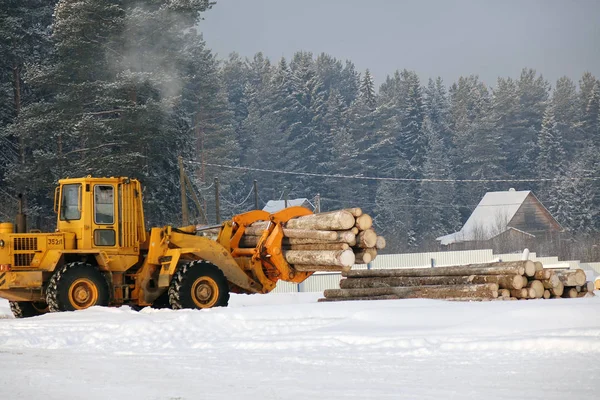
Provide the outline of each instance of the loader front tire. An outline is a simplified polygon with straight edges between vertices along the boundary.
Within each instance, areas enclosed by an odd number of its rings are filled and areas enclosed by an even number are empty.
[[[107,281],[100,271],[95,266],[82,262],[75,262],[66,264],[55,271],[48,284],[46,291],[46,299],[50,312],[65,311],[72,311],[84,309],[95,305],[102,306],[107,306],[109,302],[109,291]]]
[[[205,261],[193,261],[179,267],[173,277],[169,289],[169,302],[172,309],[199,309],[215,307],[226,307],[230,298],[228,282],[222,271],[214,265]]]
[[[25,318],[37,316],[44,314],[48,312],[48,305],[44,302],[19,302],[9,301],[10,308],[15,318]]]

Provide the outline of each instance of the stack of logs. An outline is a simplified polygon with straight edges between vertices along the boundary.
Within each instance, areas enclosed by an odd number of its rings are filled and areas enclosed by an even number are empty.
[[[319,271],[347,271],[355,264],[369,263],[376,257],[378,249],[383,249],[386,243],[382,236],[378,236],[372,226],[373,222],[371,217],[359,208],[352,208],[324,213],[308,215],[289,220],[283,227],[283,239],[282,250],[287,262],[298,271],[310,272]],[[240,241],[240,248],[255,248],[261,236],[269,225],[270,221],[261,221],[254,223],[246,228],[244,235]]]
[[[594,284],[586,281],[586,275],[582,269],[544,269],[542,263],[530,261],[517,261],[515,262],[499,262],[461,266],[426,268],[356,270],[343,272],[344,279],[340,282],[340,289],[325,290],[323,301],[366,300],[420,298],[473,301],[494,300],[511,300],[589,297],[593,296]]]

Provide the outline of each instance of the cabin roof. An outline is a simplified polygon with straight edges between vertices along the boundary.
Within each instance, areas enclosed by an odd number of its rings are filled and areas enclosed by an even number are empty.
[[[506,230],[508,224],[513,218],[531,191],[516,191],[512,189],[508,191],[492,192],[487,192],[475,209],[460,231],[437,238],[443,246],[458,242],[476,240],[488,240],[496,236]]]

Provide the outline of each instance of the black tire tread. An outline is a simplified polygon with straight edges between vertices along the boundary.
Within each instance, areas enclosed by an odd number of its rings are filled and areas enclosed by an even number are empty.
[[[103,283],[107,280],[97,267],[84,262],[73,262],[65,264],[54,272],[46,288],[46,300],[50,312],[55,312],[66,311],[65,307],[58,300],[60,290],[59,288],[61,280],[67,273],[76,269],[89,269],[93,273],[97,273]],[[106,283],[106,299],[99,299],[98,305],[108,305],[109,297],[109,285]]]
[[[10,308],[15,318],[27,318],[42,315],[46,312],[41,311],[33,306],[33,302],[27,302],[9,301]]]
[[[198,269],[201,269],[203,275],[214,274],[213,278],[216,278],[223,295],[219,302],[213,307],[226,307],[230,298],[229,287],[228,282],[223,272],[218,267],[211,263],[203,260],[196,260],[178,267],[172,279],[168,290],[169,300],[172,309],[197,308],[194,304],[186,304],[181,297],[181,290],[187,287],[187,279],[190,275],[190,271]]]

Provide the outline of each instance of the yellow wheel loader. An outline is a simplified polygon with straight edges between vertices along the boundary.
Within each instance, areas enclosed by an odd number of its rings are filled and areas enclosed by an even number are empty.
[[[135,308],[147,306],[197,309],[228,305],[229,293],[266,293],[273,290],[278,279],[300,283],[314,272],[298,271],[287,263],[282,252],[283,224],[292,218],[313,213],[306,208],[294,207],[272,214],[258,210],[235,216],[229,221],[211,228],[218,231],[217,239],[198,235],[198,231],[206,228],[194,226],[145,228],[141,187],[138,180],[126,178],[85,178],[60,180],[55,192],[54,209],[57,214],[57,226],[54,233],[25,233],[23,218],[17,218],[17,229],[10,223],[0,223],[0,297],[8,299],[15,317],[29,317],[49,312],[79,310],[95,305],[106,306],[130,305]],[[269,221],[255,248],[239,247],[245,228],[257,221]]]

